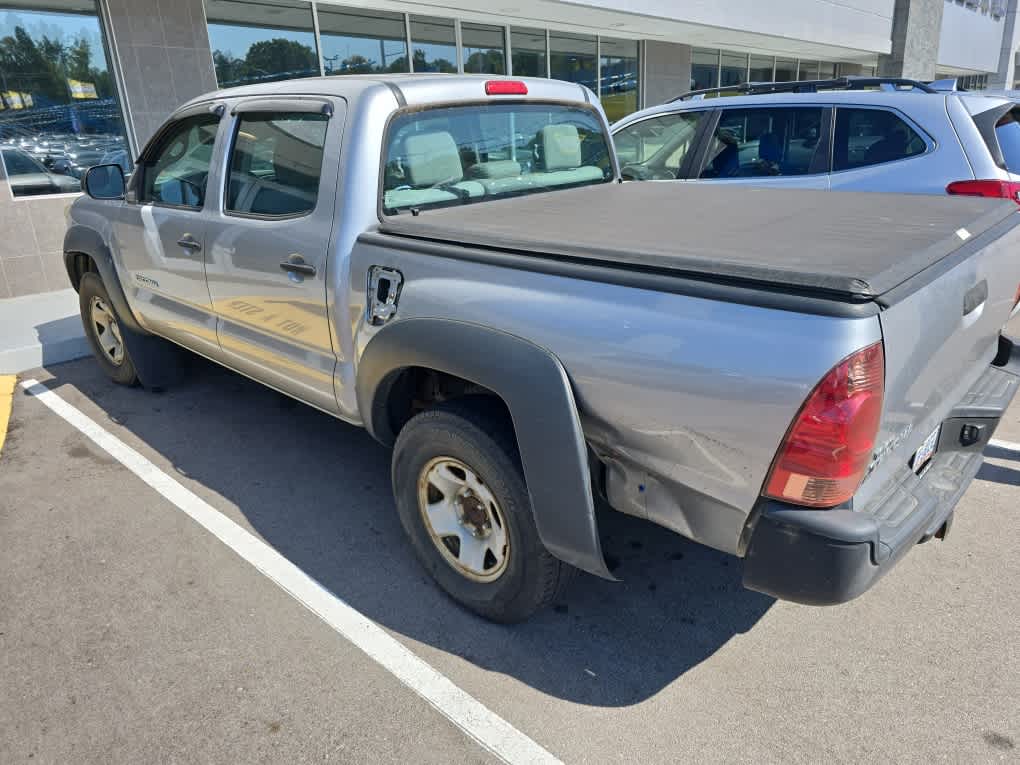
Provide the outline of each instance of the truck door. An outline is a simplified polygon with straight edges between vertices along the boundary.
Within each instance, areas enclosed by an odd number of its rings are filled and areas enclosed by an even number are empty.
[[[345,112],[343,100],[319,98],[254,98],[240,102],[232,110],[228,154],[225,161],[222,206],[208,222],[206,275],[224,361],[243,373],[329,411],[338,410],[332,381],[337,359],[331,340],[326,288],[327,255],[334,218],[341,138]]]
[[[179,117],[164,127],[144,151],[132,178],[126,202],[118,211],[113,225],[120,255],[126,273],[123,286],[134,297],[133,304],[147,325],[157,332],[210,355],[218,355],[215,325],[204,273],[205,209],[213,196],[209,179],[221,117],[203,107],[200,112]]]

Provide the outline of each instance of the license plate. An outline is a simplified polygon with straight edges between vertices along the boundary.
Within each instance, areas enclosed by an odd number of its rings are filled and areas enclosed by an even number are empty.
[[[919,473],[929,461],[935,452],[939,438],[941,426],[940,424],[927,438],[915,454],[912,460],[911,466],[915,473]]]

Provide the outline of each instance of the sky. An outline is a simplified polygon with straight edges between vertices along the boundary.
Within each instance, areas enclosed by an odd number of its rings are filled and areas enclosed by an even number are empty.
[[[0,38],[13,35],[16,26],[22,26],[36,41],[44,35],[52,39],[61,39],[66,45],[83,37],[91,43],[91,65],[102,70],[107,68],[105,56],[102,45],[99,23],[97,17],[75,14],[27,11],[20,10],[0,12]]]

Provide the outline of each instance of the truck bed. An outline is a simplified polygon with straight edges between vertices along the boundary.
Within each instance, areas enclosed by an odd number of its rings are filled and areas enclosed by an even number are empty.
[[[728,185],[645,182],[594,186],[386,217],[379,228],[384,233],[437,242],[517,252],[564,259],[632,267],[691,277],[749,282],[855,302],[874,301],[962,248],[978,250],[983,234],[994,229],[997,237],[1020,222],[1015,202],[985,198],[767,189]]]

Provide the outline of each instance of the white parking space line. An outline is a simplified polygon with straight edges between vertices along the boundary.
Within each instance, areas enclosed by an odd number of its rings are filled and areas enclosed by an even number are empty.
[[[555,756],[471,696],[414,654],[375,623],[327,590],[277,551],[225,516],[132,448],[35,380],[29,379],[20,383],[26,391],[82,433],[138,477],[260,571],[431,705],[487,751],[508,763],[559,763]]]
[[[990,446],[1009,451],[1015,452],[1020,456],[1020,443],[1013,442],[996,439],[992,439],[988,442]]]

